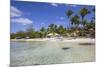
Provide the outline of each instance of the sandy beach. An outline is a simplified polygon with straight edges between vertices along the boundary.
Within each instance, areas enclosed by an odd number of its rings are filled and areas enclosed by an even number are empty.
[[[67,63],[83,62],[94,62],[95,60],[95,39],[87,38],[78,38],[74,39],[68,38],[63,38],[63,40],[59,40],[43,38],[43,39],[38,38],[36,39],[15,39],[11,40],[11,65],[12,67],[17,66],[32,65],[50,64]],[[84,45],[79,45],[82,43]],[[87,43],[85,46],[84,43]],[[91,42],[92,44],[92,45],[90,44]]]
[[[51,38],[36,38],[32,39],[11,39],[11,41],[56,41],[69,42],[77,42],[81,43],[88,42],[94,43],[95,41],[95,39],[87,38],[64,38],[60,40],[59,39]]]

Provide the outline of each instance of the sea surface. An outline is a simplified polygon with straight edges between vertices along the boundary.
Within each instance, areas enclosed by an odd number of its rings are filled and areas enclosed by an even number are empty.
[[[24,66],[42,65],[51,64],[60,64],[71,63],[86,62],[94,62],[95,60],[95,45],[80,45],[79,43],[71,42],[54,41],[40,41],[26,42],[22,41],[24,42],[19,42],[11,41],[10,46],[10,63],[11,67]]]

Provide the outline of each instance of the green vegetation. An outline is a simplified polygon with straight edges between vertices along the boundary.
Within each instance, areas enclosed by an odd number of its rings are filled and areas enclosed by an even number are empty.
[[[93,17],[92,16],[91,21],[86,19],[85,16],[90,15],[92,13],[94,13],[95,16],[95,9],[90,10],[90,12],[87,8],[83,8],[81,9],[80,10],[77,14],[73,14],[75,13],[71,10],[66,11],[66,13],[65,13],[67,17],[68,17],[71,22],[71,27],[69,28],[64,28],[62,25],[58,26],[55,24],[50,24],[48,27],[48,28],[43,27],[39,30],[41,31],[35,31],[33,27],[34,26],[29,26],[29,28],[25,31],[20,31],[15,33],[11,33],[11,39],[15,39],[15,38],[19,39],[24,38],[43,38],[47,36],[47,34],[51,33],[55,34],[56,33],[61,35],[65,37],[70,37],[68,36],[72,37],[70,36],[74,37],[78,36],[76,37],[90,37],[94,38],[95,36],[95,17]]]

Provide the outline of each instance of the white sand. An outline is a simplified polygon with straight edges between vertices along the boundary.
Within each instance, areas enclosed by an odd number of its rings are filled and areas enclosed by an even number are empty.
[[[59,39],[49,38],[35,38],[33,39],[11,39],[11,41],[56,41],[69,42],[76,42],[80,43],[89,42],[94,43],[95,41],[95,39],[87,38],[75,38],[77,39],[71,38],[64,38],[60,40]]]
[[[16,40],[15,38],[15,41],[27,41],[25,42],[19,42],[11,43],[11,65],[12,67],[23,66],[28,65],[29,66],[37,64],[41,65],[42,64],[55,64],[68,63],[83,62],[88,62],[92,61],[91,62],[95,61],[95,45],[81,45],[77,44],[81,42],[87,43],[89,42],[90,43],[94,42],[93,43],[95,44],[95,39],[85,38],[69,39],[71,38],[67,39],[69,38],[64,38],[64,39],[60,41],[59,40],[57,41],[56,39],[56,41],[53,39],[49,39],[49,40],[45,38],[41,39],[18,39]],[[70,48],[65,50],[64,50],[61,48]],[[33,42],[31,42],[29,41],[33,41]],[[37,41],[37,42],[34,42],[35,41]],[[42,42],[38,42],[39,41],[40,41]]]

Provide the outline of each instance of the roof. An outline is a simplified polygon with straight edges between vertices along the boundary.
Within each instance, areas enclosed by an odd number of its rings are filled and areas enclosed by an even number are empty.
[[[48,34],[47,35],[47,36],[58,35],[60,35],[56,33],[52,34],[54,33],[50,33]]]

